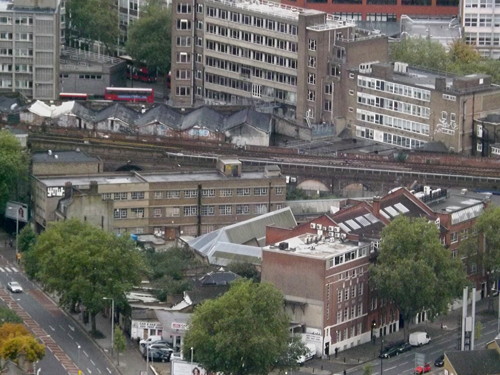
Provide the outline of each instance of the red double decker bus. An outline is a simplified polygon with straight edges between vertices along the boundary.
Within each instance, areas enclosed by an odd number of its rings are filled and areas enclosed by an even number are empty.
[[[104,98],[106,100],[120,101],[133,102],[143,102],[154,103],[154,90],[151,88],[139,88],[117,87],[108,87],[105,89]]]
[[[59,98],[62,100],[68,101],[73,100],[87,100],[89,99],[89,95],[85,93],[71,93],[63,92],[59,94]]]

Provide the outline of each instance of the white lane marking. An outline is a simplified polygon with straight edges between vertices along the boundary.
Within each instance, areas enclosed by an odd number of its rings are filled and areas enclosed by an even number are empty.
[[[73,340],[74,339],[72,335],[71,337],[71,334],[68,333],[68,336]]]
[[[85,356],[89,357],[88,352],[87,354],[84,350],[83,352]]]
[[[5,272],[5,270],[1,267],[0,266],[0,271],[3,272]]]
[[[111,374],[112,373],[110,369],[106,367],[106,370]]]
[[[69,325],[68,326],[71,331],[75,331],[75,328],[73,326]]]
[[[50,325],[49,324],[49,328],[53,331],[55,331],[55,328]]]
[[[101,370],[98,368],[97,367],[97,371],[100,373],[98,374],[102,374]]]
[[[6,267],[5,268],[6,272],[12,272],[12,270],[10,268]]]
[[[87,370],[88,374],[92,374],[92,372],[88,367]]]
[[[14,272],[18,272],[18,269],[14,267],[11,266],[11,267],[13,271]]]
[[[95,364],[93,360],[91,359],[90,361],[93,366],[95,366]]]

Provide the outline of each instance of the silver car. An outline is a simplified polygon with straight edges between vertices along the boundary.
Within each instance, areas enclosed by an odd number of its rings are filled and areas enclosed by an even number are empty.
[[[7,286],[8,290],[12,292],[13,293],[22,293],[23,291],[23,289],[19,283],[15,281],[10,281],[12,282],[8,282]]]

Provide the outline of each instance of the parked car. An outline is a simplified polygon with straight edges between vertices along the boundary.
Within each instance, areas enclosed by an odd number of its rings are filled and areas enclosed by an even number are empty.
[[[414,373],[418,375],[426,373],[431,371],[431,367],[430,364],[426,363],[425,365],[421,366],[417,366],[415,369]]]
[[[406,342],[402,344],[398,347],[398,349],[399,353],[403,353],[408,351],[412,349],[412,345],[409,344],[411,343]]]
[[[149,345],[147,346],[156,345],[162,345],[166,346],[170,348],[172,348],[172,342],[167,340],[160,340],[152,342],[146,345]]]
[[[434,362],[434,365],[437,367],[443,367],[444,365],[444,354],[440,355]]]
[[[379,358],[385,359],[390,357],[399,355],[399,345],[392,345],[387,347],[380,353]]]
[[[8,282],[7,286],[8,290],[12,292],[13,293],[22,293],[23,291],[23,289],[19,283],[15,281],[10,281],[12,282]]]
[[[171,357],[172,351],[165,350],[161,349],[154,349],[146,351],[148,353],[144,355],[144,358],[149,357],[149,360],[152,361],[169,362]]]
[[[160,343],[159,342],[155,342],[153,343],[141,346],[140,349],[141,353],[145,356],[146,355],[146,351],[156,350],[173,351],[173,350],[169,345]]]
[[[316,354],[316,346],[313,344],[309,343],[304,345],[305,347],[305,354],[298,357],[297,362],[299,364],[303,364],[307,361],[311,359],[313,359]]]

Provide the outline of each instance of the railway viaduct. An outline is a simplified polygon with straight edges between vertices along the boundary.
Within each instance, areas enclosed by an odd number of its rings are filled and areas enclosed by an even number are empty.
[[[72,150],[79,149],[91,155],[98,156],[104,161],[106,171],[138,169],[148,171],[163,171],[182,170],[187,173],[196,168],[215,168],[217,154],[239,158],[245,166],[245,170],[262,169],[263,165],[274,164],[280,166],[283,174],[290,176],[292,181],[298,184],[308,180],[316,181],[326,187],[331,193],[340,195],[345,187],[351,184],[361,184],[368,190],[376,194],[382,194],[393,188],[400,186],[409,186],[415,182],[428,185],[443,187],[454,187],[477,188],[492,190],[500,190],[500,171],[492,176],[487,177],[464,173],[457,173],[438,171],[420,171],[407,167],[404,163],[387,165],[375,162],[369,163],[363,162],[346,164],[342,160],[334,159],[326,164],[323,159],[316,163],[313,156],[306,160],[290,157],[271,158],[261,154],[259,156],[242,153],[235,149],[228,150],[221,147],[219,154],[216,150],[210,150],[211,155],[202,155],[203,149],[195,153],[172,152],[169,148],[138,143],[133,145],[100,142],[96,143],[91,140],[66,140],[55,137],[43,137],[30,135],[29,142],[32,151],[61,150]]]

